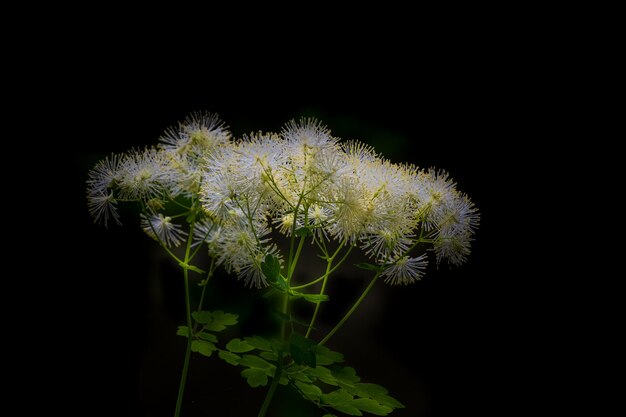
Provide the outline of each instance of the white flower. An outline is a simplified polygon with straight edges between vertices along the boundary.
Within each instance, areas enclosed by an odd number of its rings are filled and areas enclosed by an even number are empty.
[[[186,233],[182,229],[180,226],[171,222],[171,218],[163,215],[161,212],[156,215],[151,215],[148,217],[141,213],[141,226],[145,233],[154,239],[169,247],[173,246],[177,247],[184,241]]]
[[[119,179],[121,164],[121,158],[117,155],[113,154],[103,160],[99,161],[89,173],[87,182],[88,186],[88,190],[87,191],[89,195],[108,195],[110,190],[115,186],[115,181]]]
[[[230,143],[231,135],[227,128],[217,115],[209,113],[194,112],[176,127],[167,129],[164,136],[160,138],[161,142],[161,147],[169,157],[172,168],[176,171],[176,175],[169,177],[168,185],[173,196],[181,194],[189,197],[197,194],[203,174],[203,169],[207,158],[219,148]]]
[[[167,191],[164,185],[171,180],[172,175],[175,175],[169,162],[169,159],[164,152],[153,148],[149,148],[142,151],[134,150],[127,154],[121,164],[119,179],[119,185],[122,198],[133,200],[146,199],[157,197]]]
[[[194,224],[194,228],[193,235],[194,242],[191,246],[196,246],[200,244],[205,243],[211,245],[218,231],[218,227],[215,223],[208,219],[205,218],[198,221]]]
[[[426,255],[425,253],[415,258],[404,256],[398,259],[383,271],[382,276],[386,276],[385,282],[395,286],[400,284],[407,285],[416,281],[420,280],[428,263]]]
[[[281,131],[280,135],[287,141],[286,147],[289,154],[293,153],[297,155],[304,155],[310,152],[315,153],[321,149],[336,147],[337,140],[331,136],[330,130],[319,121],[313,118],[302,118],[297,122],[293,119],[285,125]]]
[[[418,204],[418,208],[421,215],[425,230],[429,231],[433,229],[438,213],[455,194],[455,183],[449,178],[449,174],[442,170],[437,171],[431,167],[427,172],[422,172],[417,175],[416,182],[415,193]]]
[[[447,259],[450,264],[457,266],[465,262],[471,251],[471,246],[472,236],[468,233],[461,235],[457,235],[449,237],[441,237],[435,241],[434,246],[438,266],[443,259]]]
[[[384,262],[389,259],[393,259],[405,253],[409,248],[413,242],[414,235],[409,233],[405,234],[391,228],[383,228],[361,238],[362,244],[361,248],[365,250],[366,255],[376,259],[379,262]]]
[[[267,284],[261,270],[261,264],[267,254],[276,252],[276,248],[272,245],[268,244],[269,239],[265,237],[269,234],[269,229],[260,224],[249,225],[244,222],[235,221],[220,229],[219,234],[219,239],[212,240],[212,249],[217,259],[218,264],[223,264],[229,273],[233,272],[237,274],[239,279],[244,279],[245,285],[259,288]]]
[[[206,112],[193,112],[182,122],[176,127],[168,128],[160,139],[165,149],[185,156],[194,157],[205,154],[215,147],[228,142],[231,136],[227,126],[220,119],[218,115]]]
[[[88,205],[89,211],[95,222],[103,222],[106,228],[108,225],[109,218],[113,218],[118,225],[121,225],[117,211],[116,202],[112,191],[109,193],[90,193],[88,196]]]

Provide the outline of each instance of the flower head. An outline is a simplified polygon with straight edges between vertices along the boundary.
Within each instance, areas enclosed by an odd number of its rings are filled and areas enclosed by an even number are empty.
[[[400,257],[383,271],[382,276],[386,277],[385,282],[386,282],[392,285],[401,285],[399,284],[407,285],[421,279],[421,278],[428,263],[426,255],[425,253],[415,258],[413,258],[406,256]]]
[[[148,216],[141,214],[141,227],[147,235],[169,247],[173,246],[176,247],[185,239],[186,234],[179,225],[172,223],[171,218],[160,213]]]

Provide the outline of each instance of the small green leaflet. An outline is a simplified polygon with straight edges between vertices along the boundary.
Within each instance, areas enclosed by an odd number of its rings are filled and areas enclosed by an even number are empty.
[[[203,340],[215,343],[219,342],[218,341],[218,339],[214,334],[202,331],[196,334],[196,337]]]
[[[351,404],[359,409],[370,413],[375,415],[382,416],[386,416],[394,410],[392,408],[378,403],[378,402],[373,399],[365,398],[360,398],[352,400]]]
[[[202,324],[206,324],[211,322],[212,320],[212,312],[210,311],[193,311],[191,315],[196,322]]]
[[[228,342],[227,346],[226,344],[226,349],[231,352],[236,353],[241,353],[248,352],[255,349],[256,348],[252,345],[245,342],[238,338],[235,338]]]
[[[238,316],[236,314],[226,313],[221,310],[214,311],[205,311],[193,312],[192,316],[197,323],[202,324],[205,330],[214,331],[222,331],[228,326],[237,324],[238,320]]]
[[[345,361],[342,353],[332,351],[324,346],[316,345],[314,349],[316,356],[317,361],[317,365],[330,365],[334,363],[339,363]]]
[[[187,326],[178,326],[178,328],[176,334],[180,336],[189,337],[189,330]]]
[[[250,368],[242,371],[241,374],[242,377],[246,378],[249,385],[254,388],[255,387],[263,386],[267,385],[268,381],[268,377],[265,372],[259,369]]]
[[[297,333],[292,333],[290,337],[290,354],[295,363],[301,365],[306,365],[314,369],[317,365],[314,351],[316,344],[315,342]]]
[[[243,355],[243,357],[239,360],[239,364],[243,366],[256,368],[263,369],[272,369],[276,367],[265,360],[255,355]]]
[[[347,403],[353,400],[353,396],[347,392],[341,389],[338,389],[322,396],[322,401],[326,404],[331,406],[343,404]]]
[[[280,262],[278,258],[268,253],[265,258],[261,265],[261,269],[263,274],[271,285],[282,292],[286,292],[288,288],[287,283],[280,273]]]
[[[225,313],[221,310],[217,310],[212,313],[212,322],[205,325],[205,329],[212,331],[219,331],[224,330],[227,326],[234,325],[238,323],[238,316],[235,314]]]
[[[312,401],[318,401],[322,394],[322,390],[317,386],[309,383],[297,382],[295,384],[305,397]]]
[[[269,351],[273,350],[272,349],[271,343],[266,339],[262,337],[258,336],[253,336],[251,337],[246,337],[244,338],[245,342],[251,345],[260,350]]]
[[[241,358],[240,356],[230,352],[226,351],[220,351],[218,355],[219,357],[228,363],[232,365],[238,365]]]
[[[261,267],[262,272],[266,279],[272,283],[274,283],[280,279],[280,263],[277,257],[270,254],[267,254],[264,261],[262,262]]]
[[[300,237],[307,236],[311,236],[313,235],[313,231],[308,227],[301,227],[295,230],[295,236]]]
[[[330,300],[329,299],[328,295],[324,294],[320,294],[302,293],[294,290],[290,290],[290,294],[295,298],[299,298],[301,297],[305,299],[305,300],[313,303],[317,303],[322,302]]]
[[[196,352],[208,357],[212,355],[213,351],[217,350],[216,346],[212,343],[207,341],[199,340],[192,340],[191,347],[191,351]]]

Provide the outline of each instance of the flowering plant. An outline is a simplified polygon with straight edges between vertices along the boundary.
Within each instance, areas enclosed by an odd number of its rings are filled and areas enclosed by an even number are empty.
[[[324,346],[356,310],[379,279],[391,285],[408,285],[422,278],[430,258],[460,266],[469,254],[473,234],[479,223],[479,212],[444,171],[419,169],[411,164],[393,164],[359,141],[340,141],[321,123],[312,119],[288,122],[279,133],[255,133],[234,141],[226,125],[214,114],[194,113],[178,125],[165,131],[158,146],[111,156],[97,163],[89,173],[87,196],[90,213],[97,222],[121,224],[117,206],[123,202],[134,202],[140,207],[140,226],[182,268],[187,322],[177,332],[188,340],[174,416],[179,416],[192,352],[207,357],[215,356],[241,369],[241,375],[252,388],[270,385],[258,416],[265,417],[278,385],[290,387],[319,407],[326,417],[341,413],[358,416],[363,414],[386,415],[403,406],[380,385],[362,382],[353,367],[345,366],[343,355]],[[256,335],[222,341],[223,330],[238,323],[238,315],[227,312],[206,310],[203,304],[210,280],[219,266],[248,286],[265,291],[264,295],[280,299],[280,333],[270,339]],[[354,265],[373,274],[370,283],[332,330],[320,338],[313,338],[318,311],[330,300],[327,290],[333,273],[357,249],[371,261]],[[303,283],[298,267],[305,245],[313,247],[326,265],[323,275]],[[309,302],[315,307],[307,323],[291,309],[294,302]],[[193,279],[202,288],[199,303],[191,308],[190,283]],[[208,266],[193,263],[202,248],[210,254]]]

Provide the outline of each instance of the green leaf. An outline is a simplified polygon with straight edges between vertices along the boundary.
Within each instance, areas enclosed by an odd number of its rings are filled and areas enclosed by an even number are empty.
[[[329,369],[319,365],[315,368],[306,368],[304,371],[308,376],[316,378],[327,384],[336,386],[338,383],[336,377],[334,377]]]
[[[189,330],[187,326],[178,326],[178,328],[176,334],[180,336],[189,337]]]
[[[355,407],[351,405],[347,404],[341,404],[332,406],[334,408],[339,411],[349,415],[356,416],[362,416],[363,414]]]
[[[297,333],[292,333],[290,337],[290,354],[295,363],[299,365],[306,365],[312,368],[316,368],[316,357],[314,351],[313,351],[316,345],[315,342]]]
[[[265,359],[271,361],[276,362],[278,361],[278,357],[275,352],[270,352],[264,351],[259,354],[259,356]]]
[[[277,257],[271,254],[267,254],[264,261],[261,265],[261,269],[263,274],[269,282],[274,283],[282,279],[280,276],[280,263]]]
[[[313,350],[317,346],[316,342],[298,333],[291,333],[289,340],[290,345],[299,347],[303,350]]]
[[[220,351],[218,355],[222,359],[228,363],[232,365],[238,365],[241,358],[240,356],[230,352],[226,351]]]
[[[273,350],[272,349],[271,342],[266,339],[262,337],[258,336],[253,336],[251,337],[246,337],[244,338],[245,342],[251,345],[260,350],[269,351]]]
[[[309,377],[302,372],[299,372],[295,374],[294,379],[296,379],[298,381],[306,383],[310,383],[309,384],[313,382]]]
[[[217,310],[212,313],[212,321],[204,325],[205,329],[212,331],[222,331],[228,326],[234,325],[238,323],[238,315],[230,313],[225,313],[221,310]]]
[[[400,402],[394,398],[388,395],[384,394],[380,394],[374,397],[374,399],[380,403],[384,405],[388,406],[392,408],[405,408],[405,406]]]
[[[317,365],[330,365],[334,363],[344,362],[344,357],[342,353],[332,351],[324,346],[316,345],[314,351],[316,355]]]
[[[205,356],[209,357],[212,355],[213,351],[217,350],[216,346],[212,343],[207,341],[199,340],[192,340],[191,349],[193,352],[197,352]]]
[[[309,383],[299,382],[294,383],[300,390],[305,397],[313,401],[317,401],[322,395],[322,390],[317,386]]]
[[[275,366],[263,359],[258,356],[254,355],[243,355],[243,357],[239,360],[239,364],[243,366],[254,368],[265,369],[271,369],[275,368]]]
[[[332,375],[340,382],[346,383],[352,385],[355,383],[360,382],[360,377],[357,376],[354,368],[350,367],[336,367],[331,370]]]
[[[324,302],[329,300],[329,296],[325,294],[315,294],[301,293],[301,296],[307,301],[314,303]]]
[[[202,332],[197,333],[196,336],[201,339],[204,340],[215,343],[219,342],[218,341],[218,339],[214,334],[205,332],[202,331]]]
[[[313,234],[312,230],[308,227],[304,226],[306,227],[301,227],[295,230],[295,236],[299,237],[308,236],[312,236]]]
[[[359,390],[361,396],[365,396],[374,397],[381,394],[387,394],[388,390],[380,385],[371,383],[359,383],[354,386]]]
[[[282,292],[286,292],[288,290],[288,286],[286,280],[281,276],[280,271],[280,263],[279,259],[275,255],[267,254],[264,260],[261,265],[261,269],[263,274],[271,285]]]
[[[377,272],[379,272],[383,268],[380,266],[368,263],[359,263],[354,265],[355,266],[358,268],[372,271]]]
[[[325,414],[325,415],[321,417],[337,417],[336,415],[330,414]]]
[[[251,369],[246,369],[241,372],[241,376],[247,379],[248,384],[252,387],[256,387],[263,386],[267,385],[268,381],[268,377],[267,377],[266,373],[259,369],[249,368]]]
[[[308,366],[312,368],[316,366],[316,358],[314,353],[310,351],[302,351],[299,347],[295,346],[291,346],[290,351],[291,356],[295,363],[299,365],[304,365]]]
[[[361,397],[369,397],[377,401],[381,404],[393,408],[404,408],[404,405],[394,398],[388,395],[388,390],[385,388],[379,385],[371,383],[356,383],[355,386],[357,394]]]
[[[351,404],[359,409],[375,415],[386,416],[394,410],[392,408],[378,403],[376,400],[367,398],[360,398],[353,400]]]
[[[353,396],[344,390],[343,389],[339,389],[326,394],[322,395],[322,401],[326,404],[333,406],[347,403],[353,401]]]
[[[255,349],[256,348],[252,345],[245,342],[238,338],[235,338],[228,342],[227,346],[226,344],[226,349],[231,352],[236,353],[241,353],[248,352]]]
[[[195,321],[201,324],[206,324],[211,322],[212,320],[212,313],[209,311],[193,311],[191,315]]]

